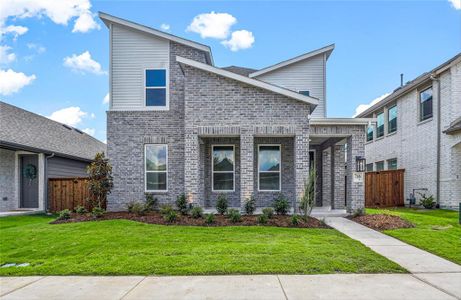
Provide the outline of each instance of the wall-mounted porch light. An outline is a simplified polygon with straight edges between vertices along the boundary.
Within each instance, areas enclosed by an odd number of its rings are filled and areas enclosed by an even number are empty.
[[[366,168],[366,159],[364,157],[360,156],[356,156],[356,172],[365,172]]]

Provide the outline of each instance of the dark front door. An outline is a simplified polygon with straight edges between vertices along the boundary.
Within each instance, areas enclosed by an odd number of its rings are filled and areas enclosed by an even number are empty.
[[[21,172],[20,177],[21,189],[21,193],[20,198],[21,208],[38,208],[38,172],[39,174],[38,165],[38,155],[24,155],[20,157]]]

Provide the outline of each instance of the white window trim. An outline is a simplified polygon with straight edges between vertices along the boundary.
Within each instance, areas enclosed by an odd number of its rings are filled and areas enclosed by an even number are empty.
[[[423,123],[428,122],[428,121],[433,119],[434,115],[434,90],[432,85],[429,85],[417,90],[418,95],[417,96],[418,105],[417,106],[418,108],[417,123]],[[432,91],[432,115],[429,117],[423,120],[421,119],[422,115],[422,107],[421,109],[422,104],[421,99],[421,95],[424,91],[428,90],[431,89]]]
[[[398,124],[398,114],[399,110],[397,104],[397,103],[394,104],[386,108],[388,113],[387,114],[387,135],[393,134],[397,132],[399,127]],[[390,120],[390,116],[389,112],[392,108],[396,108],[397,112],[396,119],[396,129],[394,131],[390,132],[390,128],[389,126]]]
[[[258,179],[257,177],[258,183],[258,192],[281,192],[282,188],[282,184],[281,180],[282,176],[282,149],[281,144],[259,144],[258,147],[258,152],[257,161],[258,159],[257,167]],[[279,167],[279,171],[260,171],[260,158],[259,154],[261,145],[262,146],[278,146],[279,148],[279,161],[280,159]],[[279,189],[277,190],[261,190],[260,187],[260,173],[279,173]]]
[[[143,97],[144,101],[143,103],[143,107],[148,110],[163,111],[168,111],[169,109],[169,72],[168,68],[164,67],[148,67],[150,68],[145,68],[143,72]],[[163,89],[165,88],[166,90],[166,100],[165,106],[147,106],[146,101],[146,90],[149,89]],[[148,70],[165,70],[165,87],[147,87],[146,84],[146,74]]]
[[[216,192],[221,193],[235,192],[235,163],[236,165],[235,156],[235,145],[233,144],[213,144],[212,146],[211,161],[211,184],[212,192]],[[214,155],[213,157],[215,147],[219,147],[221,146],[232,147],[233,155],[233,172],[232,170],[233,176],[233,189],[231,190],[215,190],[214,187],[214,173],[230,173],[230,171],[214,171]]]
[[[379,139],[383,138],[386,134],[386,115],[384,110],[380,111],[381,112],[376,113],[376,121],[377,119],[376,126],[376,133],[373,135],[377,137],[374,139]],[[380,136],[378,136],[378,126],[379,128],[378,121],[378,116],[382,114],[383,116],[383,134]]]
[[[145,192],[151,192],[164,193],[168,192],[168,188],[169,158],[169,149],[168,144],[164,144],[148,143],[149,144],[144,144],[144,170],[145,176],[144,174],[145,183],[144,181]],[[166,170],[164,171],[148,171],[147,169],[146,162],[147,158],[146,154],[147,146],[148,146],[151,145],[166,146]],[[147,173],[166,173],[166,189],[164,190],[148,190],[147,187]]]

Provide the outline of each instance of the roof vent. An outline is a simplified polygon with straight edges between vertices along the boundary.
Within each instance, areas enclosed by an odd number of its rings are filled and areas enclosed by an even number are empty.
[[[84,133],[80,130],[76,128],[74,128],[75,131],[81,134],[82,134]]]
[[[71,129],[73,128],[65,124],[62,124],[62,126],[69,130],[73,130]]]

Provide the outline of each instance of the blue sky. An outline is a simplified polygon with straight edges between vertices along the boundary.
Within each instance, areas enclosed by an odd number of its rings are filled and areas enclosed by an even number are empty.
[[[190,1],[105,1],[71,0],[76,4],[61,11],[48,7],[39,0],[31,0],[21,6],[13,0],[2,0],[0,4],[0,100],[45,116],[49,116],[85,130],[101,140],[106,140],[106,115],[107,105],[102,102],[108,91],[108,30],[94,14],[101,11],[157,28],[164,24],[170,33],[211,45],[216,66],[234,65],[261,68],[332,43],[337,45],[327,65],[327,109],[329,117],[352,117],[358,104],[365,104],[397,87],[400,82],[400,73],[404,73],[406,82],[461,52],[461,0],[417,1],[303,1],[285,2],[271,1],[235,2],[215,1],[202,2]],[[186,30],[195,17],[215,11],[222,17],[212,31]],[[236,44],[231,42],[224,46],[222,41],[231,41],[235,32],[243,34],[235,37]]]

